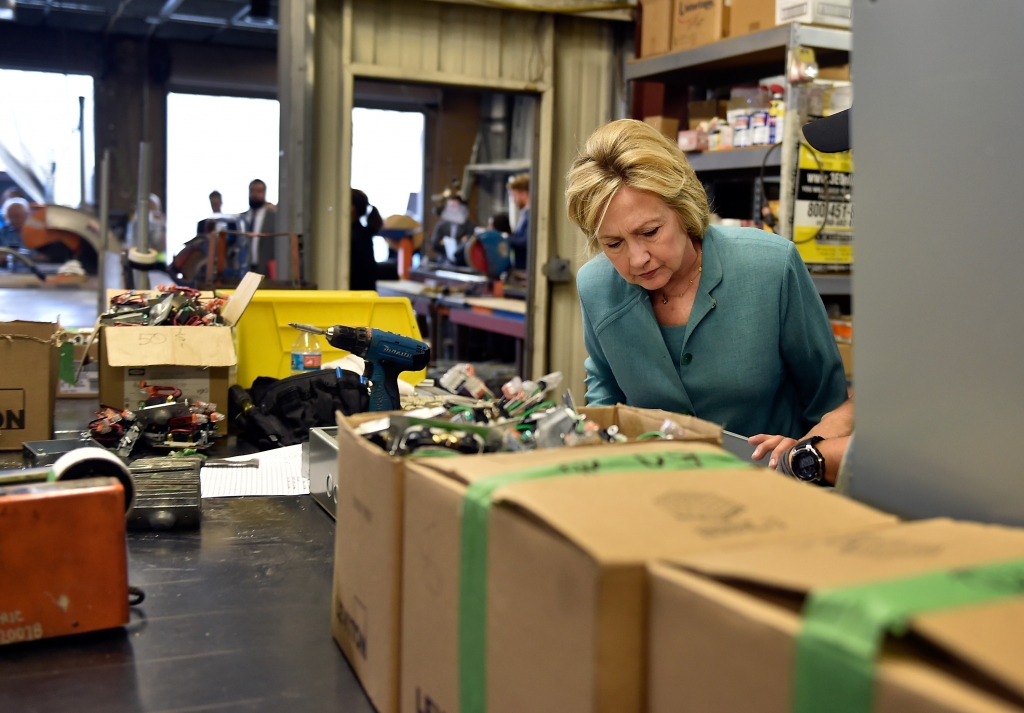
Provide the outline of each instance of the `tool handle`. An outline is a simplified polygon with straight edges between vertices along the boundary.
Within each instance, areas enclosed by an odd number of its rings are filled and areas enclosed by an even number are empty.
[[[400,398],[397,383],[398,372],[388,372],[381,365],[374,363],[371,379],[374,384],[370,394],[370,412],[400,410]]]

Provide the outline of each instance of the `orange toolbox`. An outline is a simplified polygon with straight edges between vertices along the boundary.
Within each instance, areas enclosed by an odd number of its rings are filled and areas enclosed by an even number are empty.
[[[128,623],[129,615],[124,488],[115,477],[98,477],[77,480],[13,485],[0,488],[0,645],[124,626]]]

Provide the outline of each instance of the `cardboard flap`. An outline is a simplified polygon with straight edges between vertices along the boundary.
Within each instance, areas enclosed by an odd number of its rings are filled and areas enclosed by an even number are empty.
[[[987,673],[1024,697],[1024,636],[1024,599],[1016,598],[982,605],[924,615],[915,619],[912,626],[915,631],[974,667]]]
[[[237,364],[230,328],[204,326],[188,327],[163,327],[127,326],[122,327],[103,327],[103,334],[107,362],[113,367],[173,365],[212,367],[227,367]]]
[[[235,326],[248,306],[264,276],[254,272],[248,272],[242,279],[234,292],[229,298],[220,315],[228,326]]]
[[[882,526],[895,522],[895,518],[855,502],[839,498],[761,468],[745,467],[612,473],[590,478],[586,475],[519,482],[499,489],[492,498],[495,504],[514,506],[531,514],[603,564],[631,563],[650,558],[669,558],[712,549],[752,544],[767,538],[810,539],[826,534]],[[694,443],[677,445],[683,450],[721,452],[713,447]]]
[[[675,565],[720,579],[736,580],[804,593],[813,588],[840,587],[906,577],[939,570],[1008,560],[1024,557],[1024,530],[993,525],[933,519],[859,532],[812,538],[804,541],[777,543],[726,552],[703,553],[671,560]]]
[[[705,450],[709,452],[722,452],[719,448],[708,444],[679,441],[660,441],[656,443],[637,443],[538,450],[527,452],[486,454],[469,458],[457,458],[435,457],[411,459],[410,463],[420,465],[467,485],[481,479],[520,471],[614,455],[629,455],[639,453],[649,453],[653,450]]]
[[[648,409],[619,405],[617,409],[617,423],[624,433],[638,435],[642,433],[659,430],[666,419],[670,420],[683,429],[686,440],[709,442],[718,445],[722,444],[722,426],[694,417],[656,409]]]
[[[60,329],[59,325],[55,323],[26,321],[13,321],[9,322],[0,322],[0,335],[23,335],[43,340],[48,340]]]

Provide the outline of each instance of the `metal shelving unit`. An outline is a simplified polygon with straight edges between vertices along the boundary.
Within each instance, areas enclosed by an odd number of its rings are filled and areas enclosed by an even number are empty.
[[[703,85],[716,86],[778,74],[785,75],[791,51],[800,46],[814,49],[820,66],[847,64],[852,46],[852,33],[848,30],[790,23],[759,32],[724,40],[692,49],[628,62],[625,71],[625,79],[661,82],[669,86]],[[779,169],[780,193],[780,228],[783,235],[790,238],[792,231],[800,134],[797,94],[787,78],[785,86],[787,107],[786,128],[782,144],[771,153],[765,166]],[[709,178],[719,171],[759,171],[771,146],[753,148],[687,154],[695,172]],[[851,295],[852,281],[849,274],[811,274],[821,295]]]
[[[683,82],[697,74],[785,61],[787,51],[794,47],[803,46],[825,51],[850,52],[852,45],[852,33],[848,30],[810,26],[793,23],[755,33],[727,39],[697,48],[628,62],[624,73],[627,80],[644,80],[676,83]]]
[[[760,146],[751,148],[704,152],[693,152],[687,154],[687,158],[696,172],[745,169],[760,169],[763,164],[769,167],[778,167],[782,164],[779,150],[773,151],[765,164],[765,156],[772,146]]]

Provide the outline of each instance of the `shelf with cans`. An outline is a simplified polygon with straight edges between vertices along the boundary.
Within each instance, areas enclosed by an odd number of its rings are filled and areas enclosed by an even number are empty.
[[[633,116],[651,121],[667,135],[676,135],[672,122],[680,121],[678,139],[723,222],[747,225],[773,224],[774,231],[795,241],[825,300],[839,300],[843,314],[850,311],[852,252],[852,159],[849,154],[821,155],[802,145],[801,126],[811,119],[848,108],[852,95],[849,68],[852,33],[845,29],[790,23],[684,50],[628,61],[624,76],[633,83]]]

